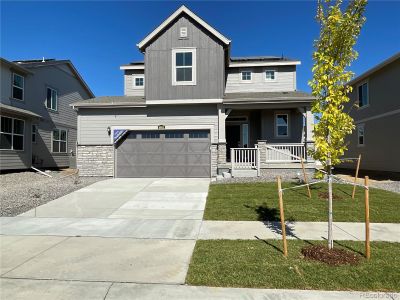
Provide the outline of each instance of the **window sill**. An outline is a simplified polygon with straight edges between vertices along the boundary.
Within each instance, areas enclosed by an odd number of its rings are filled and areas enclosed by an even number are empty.
[[[195,86],[196,84],[196,82],[173,82],[172,85],[175,86]]]
[[[49,108],[46,107],[47,111],[48,111],[52,113],[59,114],[59,112],[60,111]]]
[[[24,152],[24,149],[22,150],[6,149],[0,149],[0,151],[16,152]]]
[[[365,109],[369,107],[371,105],[367,104],[363,106],[357,108],[357,111]]]
[[[25,103],[25,100],[24,99],[20,99],[11,97],[8,99],[15,101],[21,102]]]

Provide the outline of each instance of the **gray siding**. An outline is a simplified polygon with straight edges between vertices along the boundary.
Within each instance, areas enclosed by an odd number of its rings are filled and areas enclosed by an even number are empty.
[[[32,159],[31,136],[31,120],[25,118],[17,115],[2,112],[1,115],[8,117],[12,117],[23,120],[25,121],[24,136],[24,151],[4,150],[0,150],[0,170],[23,169],[30,168]]]
[[[249,92],[271,92],[292,91],[296,90],[296,66],[280,66],[274,67],[272,66],[268,67],[229,68],[227,72],[226,93]],[[245,82],[241,81],[241,71],[247,70],[252,71],[252,82]],[[265,81],[265,70],[276,70],[276,79],[273,81]]]
[[[186,126],[190,125],[195,126],[211,126],[214,130],[214,136],[210,137],[212,142],[218,142],[218,118],[216,105],[197,105],[195,106],[175,106],[161,107],[161,106],[133,109],[135,108],[113,109],[80,109],[78,122],[79,126],[78,139],[78,144],[83,145],[108,145],[112,143],[111,138],[107,133],[107,126],[154,126],[156,130],[158,125],[165,125],[167,130],[170,125]]]
[[[267,140],[268,143],[299,143],[304,142],[303,137],[304,136],[303,129],[303,115],[296,109],[292,109],[288,110],[263,110],[261,114],[262,118],[262,122],[261,136],[263,140]],[[275,134],[275,113],[289,113],[289,138],[276,137]]]
[[[183,15],[161,33],[161,35],[150,44],[145,51],[146,83],[145,92],[147,100],[180,99],[221,99],[223,96],[225,75],[224,50],[222,44],[203,29],[191,22],[188,17]],[[172,86],[172,49],[177,47],[195,47],[197,52],[197,84],[194,86]],[[188,39],[179,39],[179,29],[182,25],[188,28]]]
[[[1,100],[2,103],[34,112],[43,118],[39,121],[35,121],[39,128],[39,133],[37,137],[37,143],[32,146],[32,154],[29,154],[29,161],[31,161],[33,156],[38,159],[38,166],[47,167],[65,167],[69,166],[69,158],[68,153],[76,151],[76,143],[77,113],[70,106],[71,103],[90,98],[90,94],[86,91],[67,65],[53,65],[55,66],[27,67],[33,74],[25,76],[24,101],[15,100],[10,98],[11,94],[11,74],[10,70],[2,68],[2,76],[1,81],[2,85]],[[54,128],[68,129],[68,139],[67,154],[52,153],[51,133]],[[58,111],[54,111],[48,110],[45,106],[47,86],[58,90]],[[16,164],[14,168],[20,168]],[[31,129],[29,125],[29,133]],[[12,159],[9,158],[11,164]],[[29,142],[31,141],[29,135]]]
[[[144,70],[125,70],[124,77],[124,95],[129,96],[144,96],[144,87],[142,88],[135,88],[133,79],[135,75],[143,75],[144,77]],[[146,85],[146,79],[145,81],[145,87]]]
[[[400,158],[399,156],[400,140],[398,131],[400,127],[400,103],[399,99],[400,89],[400,58],[392,63],[372,74],[367,79],[357,82],[353,87],[353,91],[350,95],[351,100],[348,108],[356,102],[357,98],[357,86],[361,83],[368,82],[369,98],[369,105],[360,109],[353,107],[350,114],[353,118],[356,125],[360,124],[364,124],[365,146],[358,146],[357,135],[357,129],[346,139],[349,143],[348,150],[345,155],[347,157],[356,157],[360,154],[362,155],[361,168],[367,170],[400,172]],[[355,164],[343,164],[342,167],[355,168]],[[398,111],[393,115],[390,113]]]

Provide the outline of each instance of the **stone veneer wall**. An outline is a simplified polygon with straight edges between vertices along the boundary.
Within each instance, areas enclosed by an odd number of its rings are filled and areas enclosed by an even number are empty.
[[[77,167],[79,170],[79,176],[114,176],[114,145],[107,145],[95,146],[89,145],[85,146],[81,145],[77,145]]]
[[[215,177],[217,176],[218,158],[218,148],[216,144],[212,144],[211,147],[211,177]]]
[[[219,143],[218,146],[218,164],[221,164],[226,163],[226,143]]]

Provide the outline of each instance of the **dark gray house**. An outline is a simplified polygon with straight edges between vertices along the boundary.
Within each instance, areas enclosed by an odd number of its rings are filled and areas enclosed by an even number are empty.
[[[400,52],[396,54],[352,80],[349,84],[353,87],[348,107],[350,114],[354,120],[356,128],[351,135],[347,138],[348,146],[348,150],[345,155],[347,157],[357,157],[361,154],[361,169],[371,171],[395,172],[400,173],[400,158],[399,154],[400,140],[399,130],[400,126],[400,100],[399,96],[400,82]],[[341,165],[342,168],[355,169],[355,164],[349,163]]]
[[[1,58],[1,104],[0,108],[1,120],[1,128],[0,171],[30,168],[32,165],[41,168],[76,167],[76,162],[77,113],[69,105],[74,102],[94,97],[92,92],[69,60],[59,60],[49,59],[11,62]]]
[[[254,57],[230,57],[231,41],[183,5],[136,45],[144,56],[144,61],[131,63],[120,67],[124,74],[124,97],[101,97],[78,102],[72,105],[78,112],[78,166],[81,175],[100,175],[120,177],[212,177],[230,170],[234,176],[255,176],[277,169],[298,169],[301,156],[305,159],[308,167],[312,168],[314,164],[307,156],[307,147],[313,147],[312,125],[314,121],[309,107],[313,99],[309,94],[296,90],[296,69],[300,61],[283,57],[270,56]]]

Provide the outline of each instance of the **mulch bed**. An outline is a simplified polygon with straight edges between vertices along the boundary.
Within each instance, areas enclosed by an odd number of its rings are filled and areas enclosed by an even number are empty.
[[[328,192],[319,192],[318,195],[319,198],[323,200],[327,200],[329,196]],[[343,197],[341,196],[339,196],[335,194],[333,194],[333,200],[343,200]]]
[[[305,258],[325,263],[332,266],[349,265],[355,265],[359,264],[361,259],[360,255],[358,255],[350,251],[344,249],[340,249],[336,248],[330,249],[326,246],[318,245],[312,245],[314,246],[309,246],[302,248],[301,252]]]

